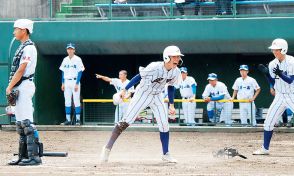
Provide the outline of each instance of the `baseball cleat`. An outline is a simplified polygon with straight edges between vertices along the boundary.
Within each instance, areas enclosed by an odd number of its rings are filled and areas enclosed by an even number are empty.
[[[66,121],[60,124],[61,125],[71,125],[71,122],[66,120]]]
[[[102,149],[102,151],[100,157],[100,161],[104,163],[108,162],[109,157],[110,153],[111,150],[107,148],[106,147],[105,145]]]
[[[177,163],[177,160],[172,157],[169,153],[170,152],[166,153],[166,154],[162,156],[162,160],[165,162],[170,163]]]
[[[269,150],[266,150],[262,145],[262,147],[254,152],[253,151],[253,155],[269,155]]]

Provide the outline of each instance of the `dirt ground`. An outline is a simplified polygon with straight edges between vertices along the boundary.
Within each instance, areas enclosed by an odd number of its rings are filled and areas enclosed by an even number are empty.
[[[101,149],[108,139],[110,132],[90,131],[63,132],[61,131],[41,131],[40,135],[46,151],[66,151],[70,154],[65,158],[43,157],[43,165],[30,167],[10,166],[6,164],[12,157],[12,153],[17,152],[17,143],[18,137],[15,132],[8,132],[0,131],[0,175],[14,176],[54,175],[62,176],[67,175],[276,175],[294,175],[294,135],[289,133],[278,133],[274,135],[271,145],[271,156],[253,156],[252,152],[262,144],[262,133],[200,133],[172,132],[170,142],[170,153],[178,160],[178,164],[164,164],[161,160],[161,146],[158,133],[150,132],[128,132],[123,133],[115,145],[111,154],[109,163],[103,164],[99,163],[99,157]],[[215,158],[212,153],[222,148],[232,145],[248,158],[247,160],[238,157],[232,158],[220,157],[222,158]]]

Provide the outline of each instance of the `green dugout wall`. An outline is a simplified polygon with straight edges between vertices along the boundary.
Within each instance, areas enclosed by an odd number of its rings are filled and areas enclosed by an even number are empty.
[[[267,48],[273,39],[279,37],[287,39],[290,46],[289,51],[293,53],[294,37],[292,30],[294,26],[294,18],[263,18],[258,19],[211,19],[195,20],[121,21],[78,21],[74,22],[64,21],[41,21],[35,23],[34,30],[32,37],[37,46],[38,52],[38,62],[36,80],[37,89],[35,99],[35,119],[40,124],[57,124],[64,119],[63,104],[63,95],[60,89],[60,73],[57,69],[66,55],[65,46],[67,42],[74,42],[77,46],[77,52],[82,58],[86,68],[82,81],[82,98],[109,98],[114,93],[114,89],[107,84],[94,78],[94,73],[98,72],[112,77],[116,77],[120,69],[128,69],[130,78],[137,73],[138,66],[145,66],[148,62],[161,59],[161,53],[165,46],[172,44],[178,45],[186,55],[183,62],[188,68],[191,75],[195,77],[198,84],[197,96],[200,97],[205,86],[207,73],[212,72],[219,74],[220,80],[226,83],[230,91],[233,83],[238,74],[238,64],[249,64],[251,71],[251,75],[257,79],[263,90],[256,103],[258,107],[267,107],[272,99],[268,92],[268,86],[262,76],[255,70],[257,63],[268,63],[272,57]],[[0,106],[0,113],[3,112],[6,103],[5,96],[5,90],[8,78],[8,68],[11,61],[8,57],[9,44],[13,36],[12,31],[13,22],[0,22],[0,75]],[[12,48],[13,54],[18,44],[16,41]],[[2,118],[0,122],[4,123],[8,119]]]

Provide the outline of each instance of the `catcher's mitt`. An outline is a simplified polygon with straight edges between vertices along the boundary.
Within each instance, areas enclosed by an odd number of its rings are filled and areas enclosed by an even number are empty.
[[[228,147],[224,147],[226,148],[220,150],[215,153],[214,152],[214,157],[222,157],[227,156],[229,159],[229,157],[233,157],[238,156],[244,159],[247,159],[247,157],[241,154],[239,154],[237,149],[232,148]]]
[[[265,65],[261,64],[258,65],[258,70],[265,75],[268,75],[269,74],[269,70]]]
[[[10,106],[15,106],[16,104],[16,100],[17,100],[19,95],[19,91],[17,90],[13,90],[10,94],[6,95],[7,101]]]

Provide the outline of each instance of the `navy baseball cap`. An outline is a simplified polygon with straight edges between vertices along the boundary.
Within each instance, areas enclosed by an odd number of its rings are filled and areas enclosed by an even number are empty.
[[[240,70],[244,70],[248,71],[249,69],[248,65],[240,65],[239,71]]]
[[[187,73],[187,68],[185,67],[181,67],[180,70],[182,72]]]
[[[216,80],[217,78],[217,74],[213,73],[209,73],[211,74],[208,74],[208,76],[207,80]]]
[[[71,49],[75,49],[75,44],[73,43],[69,43],[68,45],[67,43],[66,49],[73,48]]]

